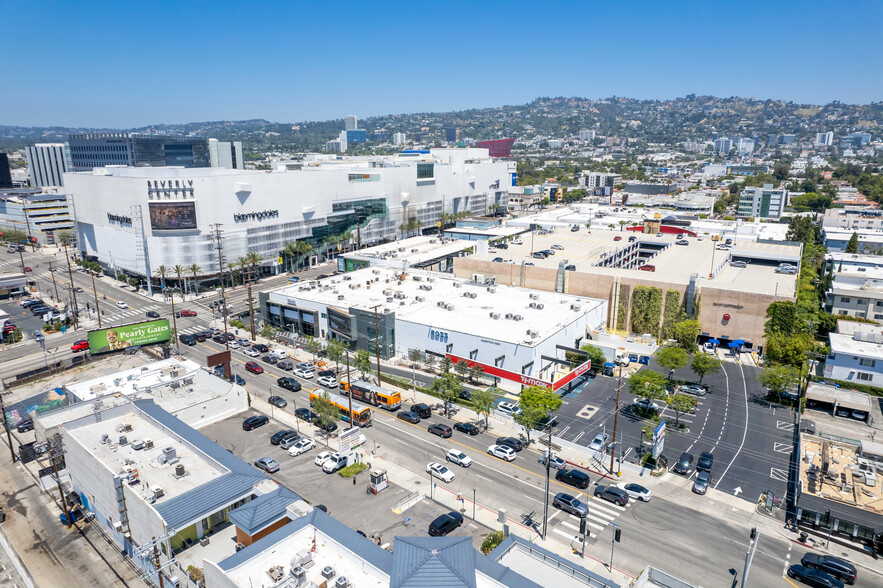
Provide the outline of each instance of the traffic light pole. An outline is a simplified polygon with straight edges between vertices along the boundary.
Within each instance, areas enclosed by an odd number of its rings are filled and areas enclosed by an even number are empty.
[[[747,579],[750,569],[759,541],[759,535],[756,530],[756,528],[752,528],[750,535],[750,544],[746,555],[742,578],[741,581],[741,588],[745,588]]]

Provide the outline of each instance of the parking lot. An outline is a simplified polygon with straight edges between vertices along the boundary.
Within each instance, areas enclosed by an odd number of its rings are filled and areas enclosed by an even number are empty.
[[[260,457],[272,457],[280,463],[280,471],[270,476],[314,505],[325,504],[330,514],[354,529],[363,531],[368,537],[379,536],[384,545],[397,535],[427,536],[429,523],[448,509],[439,504],[423,499],[400,514],[393,513],[393,507],[408,495],[407,491],[392,483],[388,489],[377,495],[367,494],[367,471],[356,476],[355,481],[333,474],[326,474],[313,462],[320,451],[337,450],[337,438],[332,438],[327,449],[324,438],[314,437],[317,442],[316,448],[296,457],[289,456],[287,451],[270,444],[269,437],[280,430],[290,428],[273,419],[266,425],[250,432],[242,431],[242,421],[249,416],[261,414],[255,411],[248,411],[201,429],[202,433],[247,462],[252,463]],[[471,536],[477,549],[490,530],[467,519],[461,527],[452,532],[451,536]],[[312,427],[301,423],[301,433],[311,437]],[[364,453],[359,457],[370,464],[371,456]]]

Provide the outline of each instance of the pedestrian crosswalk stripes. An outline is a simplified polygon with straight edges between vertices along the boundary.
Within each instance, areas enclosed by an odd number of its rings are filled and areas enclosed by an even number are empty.
[[[586,518],[586,524],[593,529],[592,533],[604,531],[619,515],[624,513],[626,509],[632,505],[633,501],[629,501],[625,506],[619,506],[596,497],[579,495],[579,499],[588,506],[588,514]],[[579,535],[579,518],[567,516],[567,518],[558,520],[553,531],[570,539]]]

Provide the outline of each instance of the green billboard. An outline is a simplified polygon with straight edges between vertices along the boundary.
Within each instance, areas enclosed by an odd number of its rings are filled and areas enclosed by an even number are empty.
[[[88,332],[89,349],[92,354],[99,354],[154,343],[169,341],[171,337],[171,331],[168,318],[121,326]]]

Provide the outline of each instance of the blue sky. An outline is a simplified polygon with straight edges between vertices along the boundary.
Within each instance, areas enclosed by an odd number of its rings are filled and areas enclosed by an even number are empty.
[[[363,117],[381,114],[444,111],[527,102],[538,96],[669,98],[691,93],[781,99],[815,103],[832,101],[864,103],[883,100],[883,68],[876,37],[883,18],[883,2],[876,0],[832,3],[814,1],[714,2],[636,0],[565,2],[477,1],[411,2],[135,1],[0,1],[0,124],[129,127],[162,123],[259,118],[280,122],[341,118],[351,112]]]

